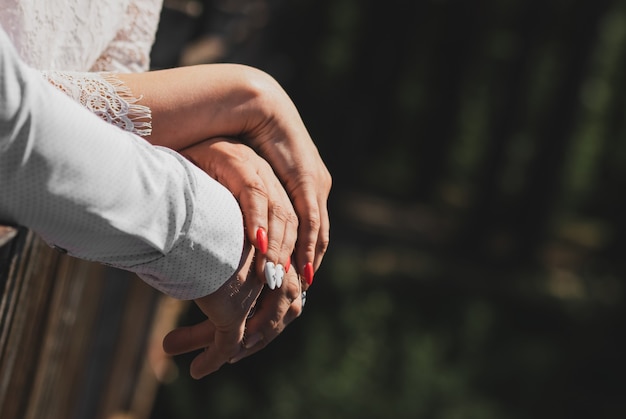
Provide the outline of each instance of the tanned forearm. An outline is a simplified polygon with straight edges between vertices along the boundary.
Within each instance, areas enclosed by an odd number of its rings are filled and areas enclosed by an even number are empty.
[[[150,108],[152,115],[152,134],[145,138],[153,144],[165,146],[179,151],[198,142],[217,136],[226,136],[241,137],[261,128],[271,111],[266,105],[268,97],[275,90],[280,91],[272,78],[260,71],[247,66],[231,64],[211,64],[141,73],[120,74],[116,75],[132,92],[134,96],[140,98],[139,103]]]

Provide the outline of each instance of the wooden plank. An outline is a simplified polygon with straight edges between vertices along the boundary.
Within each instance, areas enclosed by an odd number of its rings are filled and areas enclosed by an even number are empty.
[[[76,403],[74,392],[85,384],[81,379],[85,366],[96,360],[90,359],[89,346],[99,304],[98,295],[103,286],[102,275],[103,267],[63,256],[59,262],[50,307],[47,314],[47,322],[40,355],[37,363],[40,367],[36,372],[25,418],[34,419],[47,416],[70,418]]]
[[[76,259],[53,250],[27,229],[0,229],[0,240],[5,239],[0,251],[0,417],[33,419],[44,417],[81,418],[109,418],[115,415],[123,415],[135,418],[148,418],[160,380],[167,376],[172,364],[162,351],[160,342],[164,334],[175,325],[184,303],[166,298],[129,273]]]
[[[44,246],[31,232],[23,231],[15,247],[21,251],[13,255],[2,297],[2,318],[0,322],[2,329],[0,341],[0,409],[6,417],[18,418],[23,416],[28,399],[24,396],[30,392],[33,376],[36,370],[36,360],[42,345],[44,329],[53,281],[53,267],[58,257],[57,253],[43,247]]]

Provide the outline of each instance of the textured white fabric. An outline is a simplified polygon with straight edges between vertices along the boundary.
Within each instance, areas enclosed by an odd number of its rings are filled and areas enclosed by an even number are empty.
[[[71,255],[108,264],[136,272],[151,285],[176,298],[191,299],[206,295],[216,290],[237,269],[243,249],[243,223],[240,210],[232,195],[223,187],[176,153],[166,149],[152,146],[142,139],[104,122],[44,80],[40,73],[24,64],[15,52],[12,42],[16,43],[22,59],[37,69],[113,70],[122,68],[124,33],[133,31],[116,24],[115,11],[128,20],[138,19],[139,6],[155,2],[151,0],[121,0],[115,1],[61,0],[0,0],[0,23],[8,25],[11,39],[0,29],[0,207],[0,219],[21,224],[33,229],[52,245],[66,249]],[[70,3],[73,18],[68,18],[57,8],[62,3]],[[141,52],[136,52],[125,68],[131,71],[140,61]],[[80,36],[80,31],[93,24],[97,28]]]
[[[134,97],[131,91],[112,73],[74,72],[48,71],[41,71],[46,80],[105,121],[118,127],[144,137],[151,135],[151,112],[149,107],[138,104],[139,98]]]
[[[158,24],[162,0],[0,0],[0,25],[4,28],[20,56],[30,67],[45,70],[80,71],[105,71],[132,72],[148,70],[150,50]]]
[[[48,80],[107,121],[142,136],[149,135],[150,110],[135,106],[136,99],[118,83],[105,77],[98,79],[96,72],[136,72],[148,70],[150,51],[158,24],[162,0],[113,0],[109,1],[73,0],[0,0],[0,26],[4,27],[23,60],[32,67],[45,70]],[[97,89],[104,101],[95,102],[96,94],[89,94],[91,102],[86,101],[85,87]],[[118,96],[111,96],[114,91]]]

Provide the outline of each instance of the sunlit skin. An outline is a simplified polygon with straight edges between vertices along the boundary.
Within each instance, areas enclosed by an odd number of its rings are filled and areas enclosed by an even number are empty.
[[[151,108],[153,132],[146,139],[152,143],[177,150],[229,189],[239,202],[243,214],[247,241],[256,247],[256,251],[249,249],[244,252],[240,269],[217,292],[194,301],[208,318],[204,322],[172,331],[164,340],[164,349],[171,354],[180,354],[204,348],[191,365],[190,372],[193,377],[200,378],[217,370],[225,363],[237,361],[263,348],[300,314],[302,309],[302,293],[313,281],[314,272],[320,265],[328,245],[329,227],[327,201],[331,185],[331,178],[293,103],[276,81],[263,72],[246,66],[221,64],[189,67],[138,74],[123,74],[117,75],[145,105]],[[264,284],[264,267],[267,260],[283,266],[295,265],[285,274],[282,286],[270,291]],[[253,304],[255,308],[254,316],[247,318]],[[260,232],[267,232],[267,243]]]
[[[163,347],[168,354],[175,355],[201,350],[195,357],[190,366],[190,373],[192,377],[199,379],[217,370],[226,363],[234,363],[262,349],[280,334],[284,328],[302,313],[302,284],[296,273],[292,270],[286,276],[282,287],[269,291],[255,273],[252,266],[255,262],[250,248],[244,254],[241,267],[237,274],[215,292],[194,301],[208,318],[204,321],[194,325],[181,327],[172,331],[164,338]],[[254,315],[248,317],[249,312],[254,304]]]
[[[246,203],[244,209],[247,239],[256,246],[256,233],[259,227],[264,227],[268,234],[267,259],[284,265],[291,252],[293,238],[297,237],[293,262],[299,273],[304,274],[306,263],[311,263],[314,271],[318,269],[328,245],[330,228],[327,207],[327,201],[331,186],[331,177],[294,104],[279,84],[267,74],[248,66],[228,64],[213,64],[134,74],[117,75],[152,112],[153,133],[146,138],[151,143],[190,153],[193,145],[218,137],[230,137],[250,146],[269,163],[287,193],[297,216],[298,224],[294,225],[293,211],[287,205],[269,205],[267,193],[260,193],[257,187],[241,193]],[[214,150],[223,146],[215,143]],[[285,230],[296,230],[285,235]],[[234,153],[231,149],[223,153]]]

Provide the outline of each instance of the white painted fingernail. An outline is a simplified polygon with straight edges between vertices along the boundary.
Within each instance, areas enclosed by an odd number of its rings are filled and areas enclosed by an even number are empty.
[[[279,288],[282,286],[283,280],[285,273],[283,265],[277,263],[276,268],[275,278],[276,280],[276,287]]]
[[[267,285],[268,285],[271,290],[275,289],[276,285],[276,278],[275,280],[276,273],[276,269],[274,263],[268,261],[265,265],[264,271]]]

